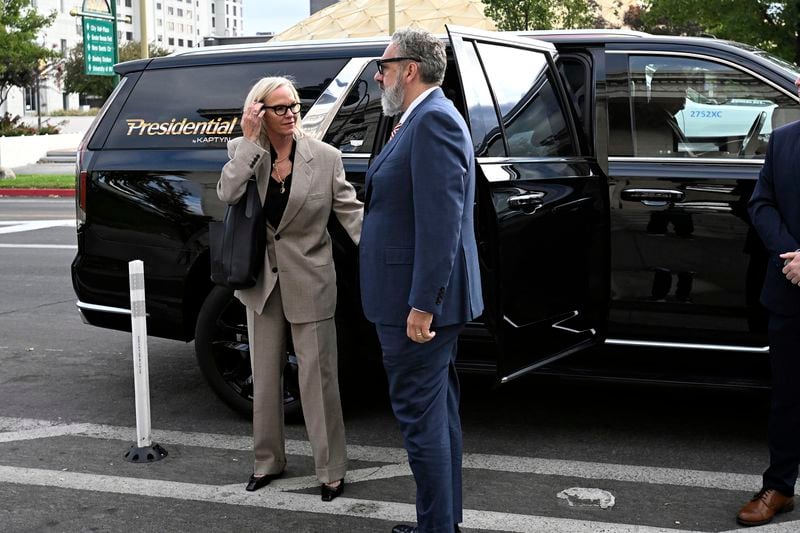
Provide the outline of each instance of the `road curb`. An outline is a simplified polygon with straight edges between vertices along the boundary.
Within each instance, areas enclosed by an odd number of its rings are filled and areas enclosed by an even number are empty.
[[[44,188],[42,189],[0,189],[0,197],[75,197],[75,189]]]

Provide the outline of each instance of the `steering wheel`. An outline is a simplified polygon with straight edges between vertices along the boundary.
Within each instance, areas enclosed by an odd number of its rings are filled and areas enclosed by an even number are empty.
[[[750,127],[742,142],[738,157],[745,157],[746,154],[755,152],[755,144],[758,136],[766,120],[767,115],[766,111],[761,111],[756,117],[753,123]]]

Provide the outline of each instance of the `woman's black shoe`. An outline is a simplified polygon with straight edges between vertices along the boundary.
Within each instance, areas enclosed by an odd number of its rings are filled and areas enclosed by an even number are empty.
[[[269,484],[273,480],[279,478],[284,472],[280,472],[276,474],[267,474],[257,477],[254,473],[250,477],[246,489],[248,491],[255,491]]]
[[[342,479],[339,484],[339,485],[335,487],[331,487],[324,483],[320,485],[321,491],[321,497],[322,501],[328,502],[339,496],[343,493],[344,484],[344,480]]]

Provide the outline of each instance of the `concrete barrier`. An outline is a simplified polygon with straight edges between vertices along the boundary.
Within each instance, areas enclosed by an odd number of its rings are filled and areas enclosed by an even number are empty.
[[[21,136],[13,137],[0,137],[0,166],[10,168],[33,164],[52,150],[75,150],[83,137],[83,133],[68,133],[66,134]]]

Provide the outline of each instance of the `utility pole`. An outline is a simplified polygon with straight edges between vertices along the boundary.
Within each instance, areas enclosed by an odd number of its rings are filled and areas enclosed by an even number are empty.
[[[388,11],[389,33],[390,36],[394,34],[395,30],[395,0],[388,0]]]
[[[147,0],[139,0],[140,12],[140,36],[141,56],[143,59],[149,57],[149,50],[147,32]]]

